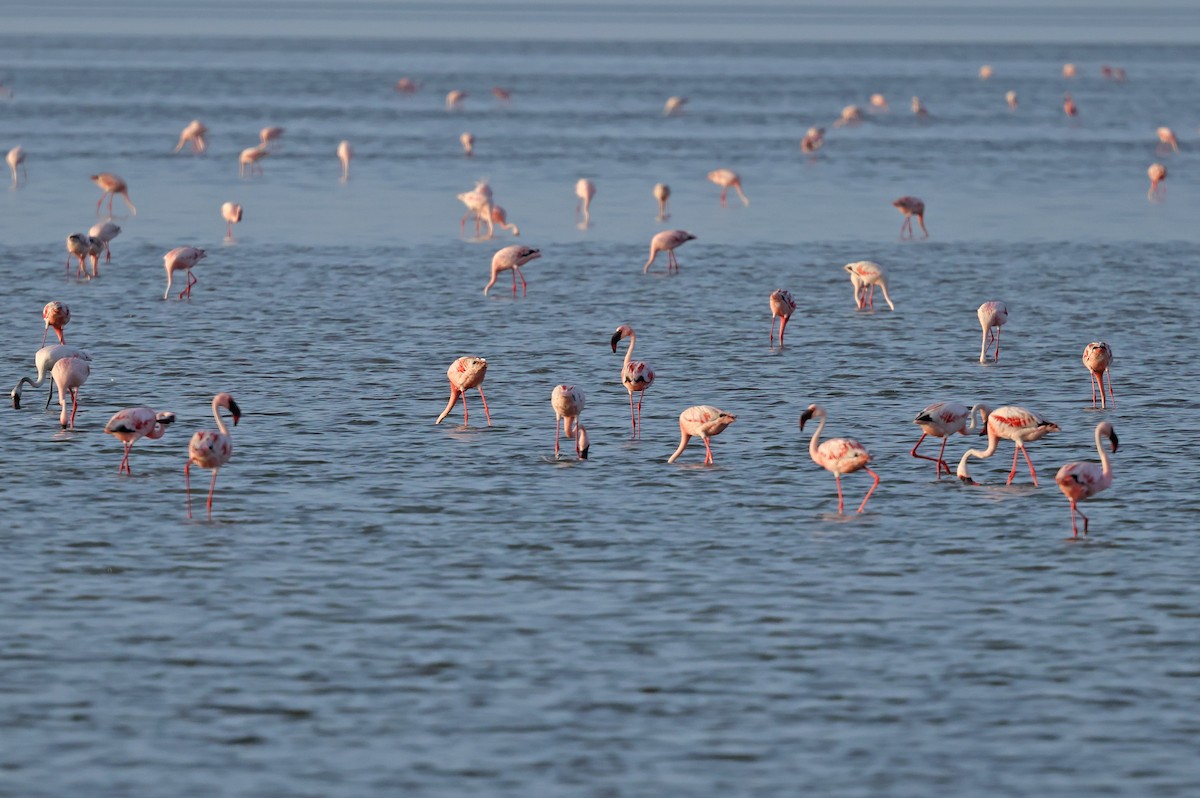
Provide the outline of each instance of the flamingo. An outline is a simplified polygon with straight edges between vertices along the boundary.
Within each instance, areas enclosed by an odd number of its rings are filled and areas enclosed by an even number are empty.
[[[126,182],[117,175],[110,173],[100,173],[90,177],[102,190],[102,195],[97,203],[96,210],[97,216],[105,198],[108,197],[108,210],[111,218],[113,200],[116,194],[120,194],[130,209],[132,214],[136,216],[136,208],[129,197]]]
[[[822,147],[824,143],[824,128],[818,127],[810,127],[801,141],[800,148],[803,153],[812,154]]]
[[[446,95],[445,102],[446,111],[453,111],[461,109],[462,104],[466,97],[469,96],[467,92],[462,90],[452,90]]]
[[[1010,90],[1006,92],[1005,97],[1006,102],[1010,110],[1016,110],[1018,107],[1018,96],[1016,90]]]
[[[186,246],[173,249],[164,255],[164,265],[168,277],[168,281],[163,299],[167,299],[171,289],[173,272],[179,270],[186,270],[188,281],[185,288],[179,294],[180,300],[186,294],[190,302],[191,288],[199,281],[192,273],[192,269],[198,262],[206,257],[206,250]]]
[[[681,115],[684,109],[684,105],[688,102],[687,98],[676,96],[671,96],[666,101],[664,105],[663,116],[676,116]]]
[[[511,91],[502,87],[496,86],[491,89],[491,92],[496,99],[503,105],[507,105],[511,98]]]
[[[896,200],[892,203],[905,217],[901,227],[901,240],[914,238],[914,233],[912,227],[912,218],[915,214],[923,232],[922,238],[928,238],[928,232],[923,219],[925,211],[925,203],[918,198],[906,195]]]
[[[240,204],[229,201],[222,204],[221,209],[222,218],[227,222],[227,230],[226,241],[233,241],[233,225],[241,222],[243,215],[243,208]]]
[[[44,331],[42,346],[45,346],[45,342],[49,328],[54,328],[60,344],[65,344],[63,329],[70,320],[70,309],[66,304],[60,301],[51,301],[43,307]]]
[[[1000,342],[1000,327],[1007,323],[1008,311],[1005,303],[998,300],[993,300],[982,303],[977,310],[977,316],[983,330],[981,351],[979,362],[986,363],[987,348],[991,342],[995,341],[994,363],[998,361]]]
[[[434,423],[439,425],[451,411],[461,396],[464,408],[464,427],[468,422],[468,415],[465,391],[471,388],[478,388],[489,427],[491,424],[490,415],[482,387],[488,364],[485,358],[469,356],[458,357],[450,366],[447,373],[450,384],[450,398],[448,404]]]
[[[856,512],[862,513],[871,495],[879,483],[879,476],[867,466],[872,457],[865,447],[856,440],[847,438],[834,438],[819,444],[819,439],[826,422],[826,411],[819,405],[811,404],[800,416],[799,424],[802,431],[806,422],[813,418],[819,418],[820,422],[810,441],[809,451],[811,459],[817,464],[834,474],[838,495],[838,513],[842,514],[844,510],[843,497],[840,482],[840,475],[864,470],[872,476],[874,481]]]
[[[200,120],[192,120],[182,131],[174,152],[179,153],[186,145],[190,145],[193,153],[198,154],[204,153],[207,148],[206,136],[208,129]]]
[[[105,242],[88,236],[88,255],[91,261],[91,278],[95,278],[99,276],[98,270],[99,256],[105,252]]]
[[[222,392],[213,397],[212,410],[219,431],[203,430],[195,432],[190,440],[188,460],[185,464],[185,488],[187,495],[187,506],[188,518],[191,518],[190,486],[190,466],[194,464],[202,468],[211,469],[213,473],[207,500],[207,512],[210,520],[216,479],[219,468],[230,460],[232,453],[232,443],[230,434],[219,414],[219,409],[224,407],[231,415],[235,427],[238,423],[241,413],[240,407],[229,393]]]
[[[661,250],[667,252],[668,258],[668,274],[672,269],[678,272],[678,262],[674,253],[675,249],[688,241],[696,239],[695,235],[683,230],[670,230],[658,232],[652,239],[649,258],[643,269],[644,275]]]
[[[582,178],[577,181],[575,188],[575,193],[579,200],[577,204],[577,222],[582,215],[582,220],[580,223],[580,228],[587,228],[590,224],[590,204],[596,193],[596,186],[590,179]]]
[[[104,432],[112,435],[124,444],[124,455],[119,466],[118,473],[130,474],[129,457],[133,443],[140,438],[155,439],[162,438],[167,426],[175,420],[175,414],[170,412],[156,412],[148,407],[140,406],[121,410],[113,415],[104,428]]]
[[[575,440],[576,453],[579,459],[584,460],[588,458],[589,443],[586,429],[579,423],[579,417],[585,406],[585,397],[582,390],[572,385],[559,384],[552,390],[551,403],[556,416],[555,427],[555,458],[559,456],[559,422],[561,418],[563,435]]]
[[[887,113],[890,109],[889,105],[884,95],[880,93],[873,93],[869,99],[869,103],[874,112],[881,113]],[[851,108],[857,108],[857,106],[848,106]]]
[[[469,132],[463,132],[459,138],[466,157],[471,158],[474,154],[474,150],[475,136]]]
[[[257,173],[260,176],[264,174],[263,168],[258,162],[269,155],[269,151],[265,145],[261,144],[242,150],[239,156],[239,176],[245,177],[248,169],[251,178]]]
[[[63,344],[54,344],[40,348],[35,354],[35,364],[38,375],[36,381],[26,376],[20,379],[10,394],[14,410],[19,410],[22,396],[22,387],[27,384],[33,388],[39,388],[47,378],[51,376],[53,366],[61,359],[69,357],[78,357],[86,361],[91,362],[91,356],[83,350]],[[48,408],[55,388],[51,385],[44,408]]]
[[[522,296],[526,295],[526,283],[520,271],[520,267],[525,265],[531,261],[541,257],[540,250],[522,245],[511,245],[501,249],[494,254],[491,265],[491,279],[482,292],[486,295],[496,281],[499,273],[506,270],[513,270],[513,296],[516,297],[516,281],[519,276],[522,287]]]
[[[751,203],[743,192],[739,175],[731,170],[723,168],[710,171],[707,176],[708,180],[721,187],[720,201],[721,207],[726,207],[726,198],[729,188],[733,187],[746,207]]]
[[[982,65],[979,69],[979,76],[980,80],[987,80],[991,78],[993,74],[993,68],[989,65]]]
[[[1148,199],[1152,202],[1160,202],[1164,200],[1166,196],[1166,188],[1163,184],[1167,176],[1167,169],[1162,163],[1154,163],[1148,168],[1147,172],[1151,183],[1148,193]]]
[[[65,264],[68,274],[71,258],[75,256],[78,260],[77,276],[86,276],[85,260],[90,253],[90,237],[82,233],[71,233],[66,240],[66,248],[68,253]]]
[[[1108,392],[1115,405],[1115,396],[1112,391],[1109,367],[1113,357],[1112,349],[1107,343],[1100,341],[1088,343],[1083,352],[1082,362],[1088,368],[1092,390],[1092,407],[1096,407],[1096,389],[1099,388],[1101,407],[1106,408],[1104,389],[1104,375],[1108,374]]]
[[[482,240],[490,240],[494,235],[494,226],[492,208],[491,192],[485,183],[480,183],[487,191],[481,191],[479,186],[469,192],[460,193],[456,196],[468,209],[460,221],[460,235],[465,235],[465,224],[468,218],[474,217],[475,222],[475,238],[480,239],[480,224],[485,221],[488,225],[488,234]]]
[[[770,338],[770,344],[774,344],[775,318],[779,318],[780,347],[783,346],[784,331],[787,324],[796,307],[796,303],[789,291],[780,288],[772,292],[769,298],[769,305],[772,316]]]
[[[270,126],[260,130],[260,145],[263,149],[267,149],[272,143],[276,142],[281,138],[285,131],[284,127]]]
[[[90,373],[89,361],[81,357],[70,356],[59,359],[55,364],[50,372],[58,390],[60,409],[60,425],[63,429],[74,428],[74,423],[79,401],[78,390],[86,381]],[[66,402],[65,397],[69,394],[71,398],[71,412],[69,422],[66,410]]]
[[[928,111],[918,96],[913,96],[911,102],[912,113],[917,116],[923,118],[929,116]]]
[[[844,270],[849,273],[855,292],[856,308],[860,310],[869,306],[873,311],[873,295],[875,286],[879,286],[890,309],[894,311],[894,306],[888,294],[886,273],[879,264],[869,261],[861,261],[845,265]]]
[[[855,126],[861,123],[863,119],[862,110],[856,105],[847,105],[842,110],[839,119],[834,122],[834,127]],[[872,98],[872,105],[882,111],[887,111],[887,104],[885,99],[880,107],[874,104],[874,95]],[[882,100],[882,95],[877,95]]]
[[[645,361],[631,359],[636,339],[634,329],[628,325],[620,325],[610,339],[612,351],[616,352],[618,342],[623,338],[628,337],[630,341],[624,360],[621,372],[621,381],[629,395],[632,428],[634,436],[638,436],[641,424],[640,419],[642,401],[646,390],[652,385],[655,377],[654,371]],[[634,414],[633,395],[635,391],[639,392],[636,416]]]
[[[1036,473],[1025,449],[1024,443],[1038,440],[1050,433],[1061,431],[1057,425],[1022,407],[1016,406],[1003,406],[989,413],[985,407],[979,407],[985,419],[985,431],[990,441],[986,450],[969,449],[960,460],[957,470],[957,476],[962,481],[975,484],[968,472],[967,462],[972,456],[982,459],[990,457],[995,453],[1000,437],[1012,440],[1015,446],[1012,468],[1005,485],[1011,484],[1016,472],[1018,454],[1024,455],[1032,477],[1034,486],[1038,485]]]
[[[1071,63],[1065,63],[1062,68],[1062,77],[1069,79],[1077,77],[1077,69],[1075,64]]]
[[[24,165],[25,159],[25,152],[21,146],[15,146],[6,154],[6,162],[12,172],[12,184],[14,188],[19,185],[18,176],[18,167],[20,167],[22,175],[27,183],[27,173]]]
[[[1164,154],[1170,151],[1179,152],[1179,147],[1177,139],[1170,127],[1163,126],[1156,129],[1156,133],[1159,140],[1156,150],[1159,154]]]
[[[658,204],[658,210],[657,221],[663,222],[670,217],[667,211],[667,206],[671,193],[670,187],[666,184],[662,183],[656,183],[653,189],[653,194]]]
[[[1064,93],[1063,112],[1070,118],[1078,117],[1078,106],[1069,93]]]
[[[399,78],[394,87],[397,92],[408,95],[416,93],[419,89],[419,83],[413,79],[406,77]]]
[[[1112,452],[1117,452],[1119,441],[1111,423],[1105,421],[1098,424],[1095,429],[1095,440],[1101,463],[1100,466],[1090,462],[1073,462],[1063,465],[1056,474],[1055,481],[1070,503],[1073,537],[1079,537],[1075,516],[1077,512],[1084,520],[1084,537],[1088,531],[1088,518],[1077,507],[1077,502],[1085,500],[1110,487],[1113,478],[1111,464],[1102,444],[1102,437],[1108,437]]]
[[[107,220],[93,225],[88,232],[88,236],[93,242],[99,241],[103,244],[103,248],[105,255],[105,262],[109,263],[111,259],[110,245],[112,240],[122,232],[122,228],[116,224],[111,220]]]
[[[519,228],[514,224],[507,221],[505,208],[492,204],[490,214],[491,222],[503,229],[510,231],[515,237],[519,237]]]
[[[956,433],[966,435],[975,428],[975,412],[984,406],[978,404],[970,408],[963,404],[951,401],[939,401],[926,406],[914,419],[914,423],[919,425],[924,432],[910,453],[913,458],[930,460],[936,463],[935,473],[939,481],[943,468],[948,476],[952,473],[944,459],[944,450],[949,437]],[[919,447],[928,435],[942,438],[943,442],[939,454],[936,458],[918,454]]]
[[[674,462],[682,453],[693,436],[700,437],[704,444],[706,452],[704,464],[709,465],[714,464],[710,446],[710,438],[714,437],[724,430],[735,421],[737,417],[713,406],[692,406],[680,413],[679,421],[681,440],[677,449],[668,459],[668,463]]]
[[[336,154],[342,168],[342,175],[341,180],[343,183],[348,181],[350,162],[354,154],[353,150],[348,140],[341,140],[336,149]]]

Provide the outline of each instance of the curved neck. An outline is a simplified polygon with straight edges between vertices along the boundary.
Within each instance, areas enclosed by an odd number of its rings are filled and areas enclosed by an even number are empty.
[[[33,388],[38,388],[45,381],[46,375],[43,371],[39,376],[38,380],[34,381],[33,379],[26,377],[22,377],[14,388],[14,393],[19,397],[22,392],[22,386],[26,384]]]
[[[991,457],[995,452],[998,445],[999,436],[994,434],[989,429],[988,433],[989,439],[988,447],[984,450],[972,449],[967,451],[963,456],[960,462],[960,467],[965,465],[966,461],[973,456],[981,459]]]
[[[629,345],[624,360],[623,368],[627,368],[630,364],[635,343],[635,333],[631,332],[629,336]]]
[[[816,461],[819,444],[819,439],[826,422],[826,418],[823,414],[815,431],[812,436],[809,449],[811,458]]]
[[[1097,426],[1095,433],[1095,440],[1101,463],[1103,475],[1107,477],[1111,476],[1112,470],[1110,461],[1102,442],[1101,433],[1101,427]]]
[[[214,399],[212,406],[213,415],[216,420],[216,423],[222,435],[228,435],[229,433],[228,429],[219,414],[220,405],[218,400]]]

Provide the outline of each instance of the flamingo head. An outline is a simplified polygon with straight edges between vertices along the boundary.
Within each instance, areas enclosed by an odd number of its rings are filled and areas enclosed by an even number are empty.
[[[19,384],[11,391],[10,395],[12,402],[13,410],[20,410],[21,390],[21,383],[17,383]]]
[[[167,411],[156,413],[156,422],[162,425],[167,425],[173,423],[176,419],[175,413]]]
[[[800,430],[803,430],[806,422],[813,418],[826,418],[826,411],[820,406],[812,403],[801,415],[799,421]]]
[[[218,407],[224,407],[230,412],[234,425],[237,425],[241,415],[241,411],[239,406],[230,394],[223,392],[216,397],[214,405]]]
[[[616,352],[618,342],[623,338],[633,334],[633,329],[628,325],[621,325],[613,334],[610,340],[612,351]]]
[[[1115,453],[1118,449],[1119,440],[1110,422],[1102,422],[1100,426],[1100,433],[1108,437],[1111,447],[1111,451]]]

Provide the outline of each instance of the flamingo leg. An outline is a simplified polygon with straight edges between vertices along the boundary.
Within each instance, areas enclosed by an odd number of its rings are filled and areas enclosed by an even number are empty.
[[[49,405],[50,405],[53,394],[54,387],[52,382],[50,387],[50,391],[49,391],[46,403],[45,409],[48,409]]]
[[[869,289],[867,293],[867,303],[869,308],[873,310],[873,301],[874,285],[873,283],[869,285]]]
[[[460,393],[462,400],[464,412],[464,426],[467,426],[468,422],[468,404],[465,397],[466,397],[465,390],[461,390]]]
[[[1111,371],[1106,370],[1105,374],[1107,375],[1108,387],[1110,397],[1114,403],[1115,408],[1115,395],[1112,390],[1111,381]],[[1101,383],[1101,395],[1103,398],[1103,383]]]
[[[631,417],[632,434],[636,437],[637,428],[637,424],[634,409],[633,398],[632,396],[633,392],[631,388],[629,391],[629,402]]]
[[[910,454],[916,458],[930,460],[938,464],[936,470],[939,480],[942,466],[945,463],[941,459],[940,455],[936,458],[918,454],[918,448],[929,433],[923,433],[921,437],[917,442]],[[943,439],[943,450],[944,452],[945,439]]]
[[[78,407],[78,388],[71,388],[72,410],[70,420],[70,428],[74,429],[74,423],[76,414]]]
[[[124,455],[118,469],[119,474],[128,470],[128,462],[131,446],[131,442],[126,442],[124,445]]]
[[[668,267],[669,274],[672,270],[677,273],[679,269],[677,259],[673,250],[667,250],[668,254]]]
[[[1000,338],[1001,328],[997,325],[995,333],[995,363],[999,361],[1000,342]]]
[[[1005,485],[1010,485],[1014,478],[1016,472],[1018,456],[1022,448],[1018,442],[1014,450],[1014,453],[1012,467]]]
[[[918,222],[923,232],[923,238],[929,238],[928,232],[923,220],[923,213],[917,215]],[[911,227],[911,221],[910,224]]]
[[[215,488],[215,484],[217,477],[218,469],[214,467],[210,485],[210,489],[207,500],[207,511],[208,519],[211,520],[211,515],[212,505]]]
[[[1090,383],[1092,394],[1092,405],[1094,409],[1096,405],[1096,383],[1097,381],[1095,372],[1090,372]],[[1103,402],[1103,388],[1101,388],[1101,399]]]
[[[835,480],[838,496],[838,512],[840,516],[843,512],[843,496],[840,483],[840,475],[835,471]]]
[[[642,401],[644,398],[644,390],[639,393],[639,398],[637,406],[637,415],[636,428],[637,436],[640,440],[642,427],[641,424],[641,411]]]
[[[107,243],[105,245],[105,260],[106,264],[111,263],[111,252],[109,247]]]
[[[1031,461],[1024,446],[1019,448],[1026,461],[1029,468],[1034,485],[1038,486],[1037,476]]]
[[[192,516],[190,498],[190,460],[185,463],[185,489],[187,500],[186,499],[187,513],[189,520]]]
[[[779,337],[780,347],[782,348],[784,344],[784,331],[788,322],[790,317],[786,316],[781,317],[781,321],[779,333]]]
[[[101,195],[100,199],[98,200],[96,208],[96,213],[98,217],[100,209],[105,197],[107,193],[106,191],[105,193]]]
[[[720,196],[720,203],[721,207],[726,207],[726,199],[728,187],[723,187]]]
[[[708,437],[702,437],[702,440],[705,446],[706,452],[704,463],[711,465],[713,462],[711,450]]]
[[[769,341],[770,345],[774,345],[774,339],[775,323],[776,317],[772,315],[771,323]]]
[[[485,414],[485,418],[487,419],[487,425],[491,426],[490,414],[482,388],[478,387],[482,402]],[[465,398],[464,400],[464,408],[465,406]]]
[[[527,286],[522,274],[519,269],[514,267],[514,271],[516,275],[520,278],[522,287],[522,297],[527,296]],[[515,284],[514,286],[514,295],[515,293]]]
[[[949,437],[947,436],[943,438],[943,442],[940,449],[938,459],[939,464],[938,477],[937,477],[940,481],[940,470],[944,468],[948,476],[952,473],[948,465],[944,459],[944,450]]]
[[[555,426],[555,457],[558,458],[560,449],[559,446],[559,423],[558,417],[556,417]]]
[[[873,484],[867,492],[856,513],[862,513],[867,503],[873,492],[879,483],[880,480],[878,475],[870,469],[864,467],[867,473],[871,474],[874,479]]]

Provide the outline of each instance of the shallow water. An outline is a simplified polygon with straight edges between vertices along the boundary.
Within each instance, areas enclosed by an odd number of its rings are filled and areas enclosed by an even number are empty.
[[[40,389],[1,414],[0,579],[0,795],[780,795],[1190,795],[1197,780],[1196,446],[1197,378],[1184,356],[1193,347],[1196,122],[1186,110],[1200,87],[1196,45],[911,44],[882,42],[866,52],[839,44],[643,42],[644,33],[582,46],[548,25],[515,42],[482,40],[479,20],[459,38],[372,38],[368,3],[358,29],[321,39],[322,7],[303,8],[281,31],[205,29],[187,41],[118,32],[101,59],[83,59],[24,16],[29,35],[1,34],[0,76],[16,94],[0,104],[0,148],[26,146],[29,185],[0,193],[0,360],[11,381],[29,372],[45,301],[71,305],[67,339],[95,357],[74,431],[61,431]],[[1005,488],[1011,445],[971,467],[979,488],[933,477],[931,462],[911,459],[917,411],[938,398],[1029,406],[1063,428],[1029,447],[1041,486],[1023,468]],[[481,296],[494,243],[458,239],[459,193],[484,175],[541,259],[524,268],[529,295],[513,300],[505,274],[491,297]],[[796,419],[811,401],[828,408],[827,436],[855,436],[872,451],[882,481],[863,515],[837,516],[833,478],[811,462]],[[244,409],[210,522],[186,520],[181,469],[191,431],[212,426],[208,403],[225,389]],[[94,223],[95,171],[125,176],[139,215],[115,205],[123,230],[98,281],[64,278],[64,236]],[[1087,505],[1092,536],[1071,542],[1068,508],[1052,477],[1063,462],[1097,459],[1091,430],[1107,418],[1120,434],[1113,487]],[[634,443],[610,334],[628,322],[658,377],[643,406],[644,436]],[[130,478],[115,474],[121,448],[100,430],[113,411],[143,402],[179,414],[164,438],[135,445]],[[554,460],[550,389],[561,381],[584,388],[590,460]],[[673,186],[671,226],[698,234],[679,251],[680,275],[643,274],[658,180]],[[458,409],[439,427],[448,364],[462,353],[487,357],[491,428],[473,391],[467,428]],[[704,468],[698,440],[670,467],[681,409],[706,402],[738,415]],[[162,302],[162,252],[185,243],[208,248],[191,303]],[[843,264],[866,258],[886,265],[896,311],[855,312]],[[1093,411],[1081,352],[1096,338],[1113,346],[1116,408]],[[1010,306],[999,364],[979,365],[976,306],[998,297]],[[262,179],[238,180],[235,157],[269,123],[288,128]],[[892,199],[906,193],[926,199],[931,240],[901,243]],[[783,285],[799,302],[783,350],[768,346],[767,295]],[[704,173],[721,165],[739,170],[752,204],[721,209]],[[894,109],[851,130],[831,128],[841,106],[883,91]],[[207,156],[171,155],[180,128],[197,116],[212,129]],[[583,175],[598,183],[590,230],[575,227],[573,185]],[[1145,167],[1161,157],[1170,170],[1166,203],[1147,203]],[[827,126],[827,146],[807,162],[797,143],[810,124]],[[356,147],[350,182],[340,185],[333,149],[345,137]],[[232,198],[247,209],[230,245],[217,209]],[[1153,129],[1173,125],[1185,152],[1157,157]],[[663,119],[661,103],[672,93],[691,98],[684,117]],[[390,87],[406,73],[426,82],[422,93],[402,99]],[[847,507],[857,507],[870,478],[846,477]],[[471,91],[463,113],[444,112],[449,88]],[[957,437],[946,448],[951,465],[981,439]],[[1081,123],[1063,120],[1062,90],[1079,100]],[[1101,81],[1099,63],[1126,67],[1128,83]],[[1109,11],[1111,41],[1140,41]],[[474,131],[478,157],[463,159],[456,137]],[[906,112],[913,93],[931,108],[927,124]],[[507,108],[487,93],[494,84],[514,90]],[[1073,83],[1058,76],[1067,59],[1082,69]],[[1022,97],[1016,114],[1002,103],[1009,87]]]

